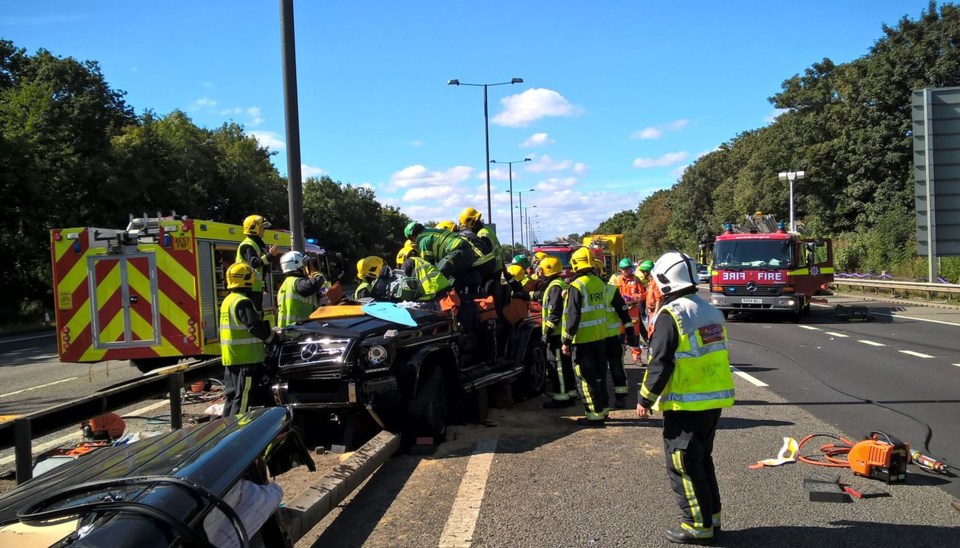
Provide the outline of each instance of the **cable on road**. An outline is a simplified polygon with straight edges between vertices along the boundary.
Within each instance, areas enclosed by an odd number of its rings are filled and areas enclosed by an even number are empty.
[[[922,444],[925,453],[930,454],[929,444],[932,439],[932,429],[929,424],[914,416],[876,401],[847,392],[833,386],[807,367],[804,363],[798,360],[792,356],[766,344],[731,337],[730,340],[762,347],[782,356],[795,363],[816,380],[825,386],[838,393],[861,402],[874,405],[897,414],[909,419],[921,425],[926,431]],[[958,468],[953,464],[941,458],[937,459],[951,468]],[[803,440],[806,441],[809,436]]]

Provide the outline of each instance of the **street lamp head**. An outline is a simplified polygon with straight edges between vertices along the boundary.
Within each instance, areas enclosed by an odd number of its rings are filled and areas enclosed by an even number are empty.
[[[537,189],[532,189],[532,188],[527,191],[528,192],[533,192]]]
[[[497,163],[497,161],[495,160],[490,160],[490,163],[493,164]]]
[[[452,79],[448,80],[448,85],[455,85],[459,86],[460,85],[460,81],[457,79]]]
[[[526,162],[527,162],[531,161],[531,158],[524,158],[523,161]]]
[[[805,177],[805,171],[797,171],[796,174],[796,178],[799,179],[804,179]]]
[[[787,172],[780,172],[778,175],[778,179],[781,181],[783,181],[787,180],[788,177]]]
[[[515,78],[517,77],[513,78],[512,79],[510,83],[512,84],[516,84],[523,83],[523,79],[521,78]]]

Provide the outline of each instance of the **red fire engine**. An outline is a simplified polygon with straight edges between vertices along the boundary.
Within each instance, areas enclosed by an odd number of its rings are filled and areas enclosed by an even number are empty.
[[[782,223],[777,224],[771,215],[748,216],[747,228],[727,224],[723,233],[715,238],[710,286],[711,304],[722,310],[725,316],[732,312],[754,312],[783,311],[792,313],[796,318],[809,311],[811,298],[826,284],[834,280],[832,240],[822,238],[806,238],[797,233],[787,232]]]
[[[556,240],[533,245],[531,250],[533,253],[542,252],[559,259],[563,267],[563,273],[560,275],[564,278],[571,278],[572,274],[570,267],[570,259],[574,251],[583,246],[579,242],[568,240]],[[603,250],[598,247],[590,247],[595,259],[604,264],[604,257]]]

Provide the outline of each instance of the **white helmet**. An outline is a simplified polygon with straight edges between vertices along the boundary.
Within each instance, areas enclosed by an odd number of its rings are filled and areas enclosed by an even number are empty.
[[[692,258],[684,253],[671,251],[662,255],[655,263],[651,272],[657,281],[661,291],[665,296],[695,286],[698,279],[696,275],[697,269]]]
[[[303,269],[307,257],[302,252],[293,250],[286,253],[280,259],[281,269],[283,273],[293,273]]]

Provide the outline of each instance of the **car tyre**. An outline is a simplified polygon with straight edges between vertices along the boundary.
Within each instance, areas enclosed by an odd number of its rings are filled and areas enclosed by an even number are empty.
[[[548,362],[546,356],[546,349],[540,341],[531,339],[523,359],[523,371],[515,383],[514,398],[521,399],[533,397],[542,394],[546,387]]]
[[[446,430],[448,414],[448,401],[443,376],[443,371],[438,367],[433,367],[427,374],[409,405],[409,416],[411,433],[416,436],[431,436],[437,441],[442,440]]]

